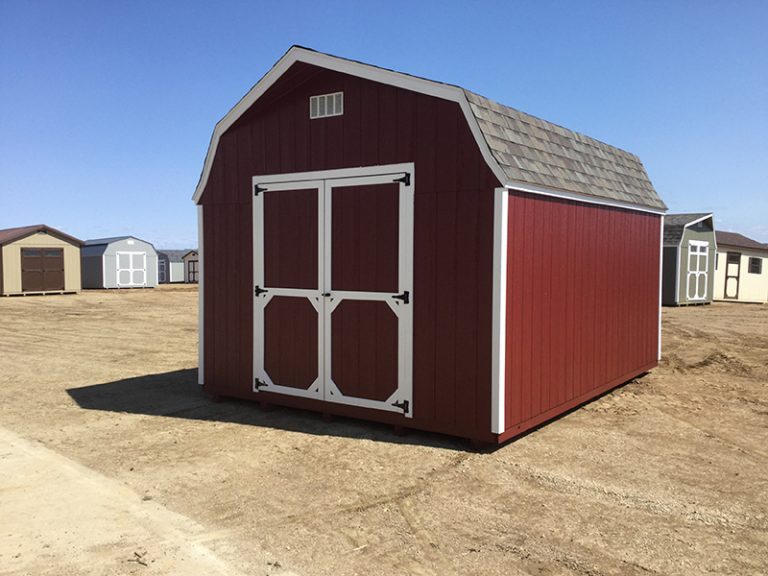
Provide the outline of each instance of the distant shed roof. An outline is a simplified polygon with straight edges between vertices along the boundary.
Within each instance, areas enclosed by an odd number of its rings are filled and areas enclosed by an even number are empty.
[[[82,241],[61,231],[43,224],[11,228],[0,230],[0,246],[11,243],[23,238],[39,232],[43,232],[60,238],[75,244],[79,246],[84,245]]]
[[[679,244],[686,226],[712,216],[712,213],[691,213],[687,214],[667,214],[664,218],[664,245],[675,245]]]
[[[716,238],[718,245],[723,245],[753,249],[765,251],[768,250],[768,246],[738,233],[732,232],[716,231]]]
[[[189,252],[189,250],[183,250],[171,249],[167,250],[161,249],[157,251],[158,255],[163,255],[167,256],[170,262],[182,262],[183,256]]]
[[[152,243],[148,241],[129,235],[124,236],[110,237],[105,238],[91,239],[85,241],[83,246],[98,246],[112,244],[112,243],[130,239],[137,240],[144,243],[152,245]]]

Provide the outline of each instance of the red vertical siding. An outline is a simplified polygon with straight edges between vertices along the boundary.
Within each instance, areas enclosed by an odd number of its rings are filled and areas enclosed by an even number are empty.
[[[272,398],[276,402],[413,425],[419,428],[490,440],[491,354],[493,225],[493,189],[499,184],[484,162],[458,105],[432,97],[299,63],[291,67],[222,137],[201,202],[204,207],[205,285],[205,389],[213,393],[256,399],[252,389],[253,314],[251,193],[252,176],[409,162],[415,163],[413,327],[413,418],[404,422],[400,415],[288,397]],[[318,120],[308,120],[309,96],[344,90],[344,115]]]
[[[658,338],[659,216],[512,192],[509,199],[506,342],[505,411],[506,430],[501,439],[517,434],[647,370],[656,364]]]

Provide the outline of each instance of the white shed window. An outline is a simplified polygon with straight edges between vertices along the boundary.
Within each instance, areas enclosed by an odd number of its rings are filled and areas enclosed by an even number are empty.
[[[313,119],[334,116],[338,116],[343,114],[343,92],[338,92],[330,94],[320,95],[310,97],[310,118]]]

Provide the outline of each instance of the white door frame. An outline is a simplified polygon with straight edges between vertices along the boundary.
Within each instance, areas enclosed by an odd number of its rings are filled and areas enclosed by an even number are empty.
[[[688,256],[686,282],[686,296],[689,301],[701,301],[706,300],[709,282],[708,277],[709,271],[708,267],[709,257],[709,241],[690,240],[688,243]],[[703,294],[699,294],[699,277],[704,275],[705,281]],[[694,277],[694,290],[692,295],[691,291],[691,278]],[[704,256],[704,267],[702,271],[700,264],[701,262],[701,256]],[[692,267],[692,261],[696,263]],[[691,249],[695,247],[695,251]]]
[[[412,380],[413,342],[413,216],[415,173],[413,163],[253,177],[254,195],[253,209],[254,331],[254,392],[266,391],[313,398],[344,404],[401,413],[410,418],[413,414]],[[379,184],[399,181],[399,236],[398,293],[339,291],[332,291],[332,244],[332,196],[334,187]],[[331,314],[343,300],[385,301],[398,319],[398,389],[384,401],[344,396],[331,377]],[[263,192],[299,189],[318,189],[318,290],[271,288],[264,285],[263,233],[264,221]],[[275,295],[306,296],[318,314],[318,379],[306,390],[274,385],[264,367],[264,308]],[[407,292],[409,303],[393,298]]]
[[[318,275],[316,289],[273,288],[265,285],[264,253],[264,193],[255,194],[253,204],[253,233],[254,333],[254,376],[253,391],[257,393],[261,390],[295,396],[323,399],[323,362],[324,358],[322,346],[324,332],[323,295],[323,249],[322,245],[324,214],[322,199],[324,186],[322,180],[306,180],[302,181],[269,183],[268,192],[276,192],[290,190],[317,190],[318,234]],[[306,297],[317,313],[318,331],[318,340],[317,377],[308,389],[303,389],[277,385],[270,378],[265,367],[265,308],[274,296]]]
[[[126,287],[147,286],[147,255],[146,251],[116,251],[116,287]],[[142,270],[144,274],[143,283],[135,283],[133,280],[133,273],[138,270]],[[120,255],[129,255],[130,268],[120,268]],[[130,271],[130,283],[120,283],[120,272],[125,270]],[[138,268],[134,267],[134,256],[138,256],[142,256],[143,266],[142,268]]]

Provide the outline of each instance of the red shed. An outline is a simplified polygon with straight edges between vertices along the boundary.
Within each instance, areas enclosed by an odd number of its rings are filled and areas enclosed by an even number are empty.
[[[498,443],[544,422],[656,366],[660,348],[660,264],[663,205],[637,156],[455,87],[293,46],[216,126],[195,195],[200,225],[200,381],[209,393],[345,415]]]

